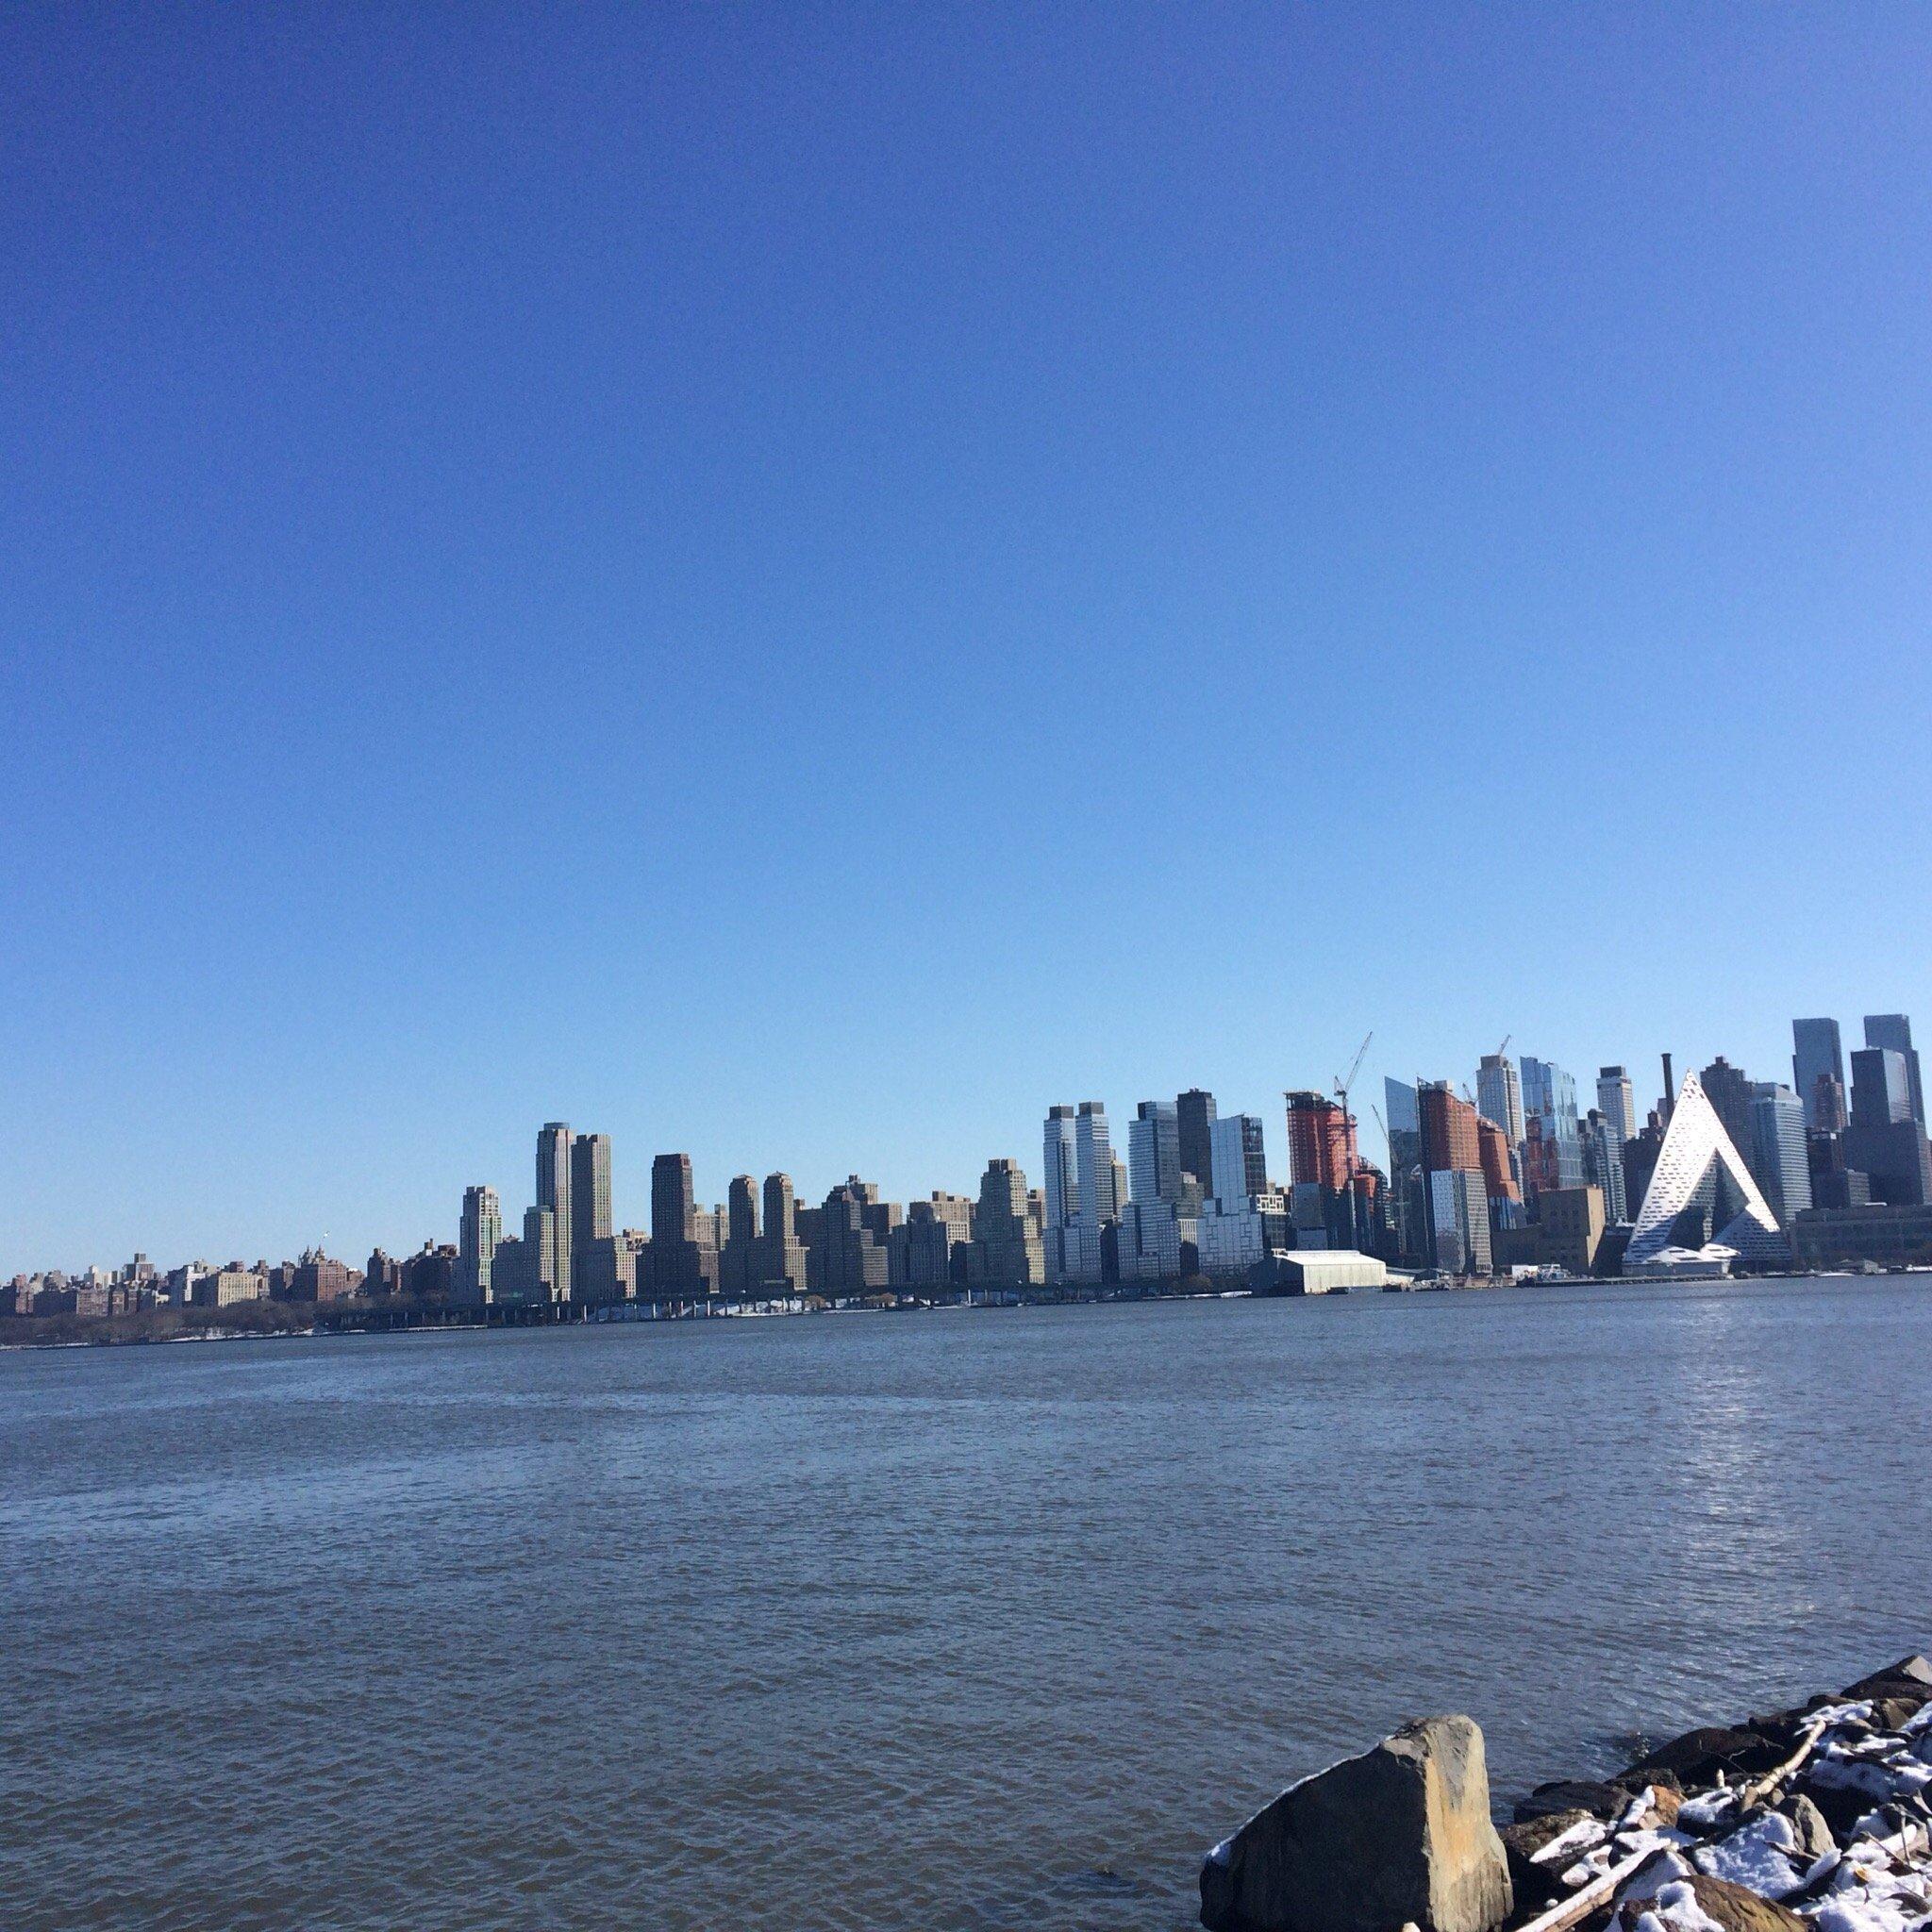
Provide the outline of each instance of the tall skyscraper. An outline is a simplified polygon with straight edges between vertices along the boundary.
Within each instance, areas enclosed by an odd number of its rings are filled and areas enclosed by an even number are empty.
[[[1614,1152],[1620,1159],[1623,1143],[1635,1136],[1638,1130],[1632,1081],[1622,1064],[1601,1067],[1597,1082],[1598,1110],[1604,1117]]]
[[[566,1123],[549,1123],[539,1132],[537,1152],[536,1206],[553,1216],[549,1237],[553,1265],[549,1277],[551,1296],[559,1300],[571,1298],[570,1249],[574,1232],[572,1134]]]
[[[734,1176],[727,1189],[727,1218],[725,1238],[720,1249],[720,1283],[724,1294],[742,1296],[750,1293],[761,1278],[757,1181],[749,1174]]]
[[[1893,1048],[1869,1046],[1851,1055],[1852,1070],[1851,1122],[1860,1126],[1887,1125],[1913,1119],[1908,1066],[1904,1055]]]
[[[1157,1200],[1173,1201],[1179,1197],[1181,1169],[1176,1106],[1171,1102],[1142,1101],[1138,1107],[1134,1119],[1129,1122],[1129,1189],[1132,1200],[1144,1205]]]
[[[757,1182],[751,1174],[741,1174],[732,1178],[727,1191],[727,1241],[743,1243],[747,1248],[758,1241],[759,1235]]]
[[[1919,1056],[1912,1042],[1909,1018],[1902,1014],[1864,1016],[1866,1047],[1890,1050],[1899,1054],[1905,1064],[1910,1106],[1910,1116],[1924,1129],[1927,1124]]]
[[[611,1140],[608,1134],[596,1133],[575,1137],[571,1147],[572,1173],[571,1189],[572,1238],[574,1254],[588,1250],[594,1242],[610,1240],[614,1232],[611,1204]]]
[[[1075,1115],[1076,1211],[1069,1234],[1066,1266],[1070,1277],[1088,1283],[1102,1279],[1103,1234],[1107,1224],[1117,1220],[1120,1204],[1116,1197],[1116,1169],[1110,1143],[1110,1130],[1103,1103],[1083,1100]]]
[[[1024,1174],[1010,1158],[994,1158],[987,1164],[974,1218],[974,1238],[968,1251],[968,1280],[977,1287],[1021,1287],[1041,1283],[1047,1275],[1040,1240],[1034,1229]]]
[[[720,1255],[715,1217],[708,1212],[701,1217],[695,1203],[691,1164],[687,1154],[674,1153],[655,1157],[652,1169],[652,1239],[643,1252],[644,1277],[651,1294],[659,1299],[675,1300],[710,1295],[720,1284]],[[701,1238],[700,1221],[712,1239]]]
[[[1421,1158],[1421,1126],[1418,1090],[1416,1086],[1385,1076],[1385,1103],[1389,1158],[1392,1174],[1417,1164]]]
[[[1193,1176],[1204,1195],[1212,1192],[1210,1128],[1217,1116],[1216,1099],[1210,1092],[1196,1089],[1179,1094],[1176,1105],[1179,1162],[1183,1172]]]
[[[1316,1091],[1298,1091],[1286,1094],[1291,1184],[1299,1186],[1315,1185],[1329,1192],[1348,1187],[1358,1164],[1354,1123],[1338,1102]]]
[[[1830,1018],[1793,1019],[1793,1087],[1805,1109],[1807,1128],[1814,1131],[1838,1131],[1843,1127],[1845,1075],[1839,1022]]]
[[[691,1164],[688,1154],[664,1154],[654,1158],[652,1173],[652,1243],[686,1241],[692,1239],[695,1208]]]
[[[1623,1154],[1624,1141],[1631,1137],[1622,1134],[1602,1108],[1593,1108],[1583,1118],[1580,1136],[1587,1185],[1597,1187],[1602,1196],[1604,1211],[1610,1224],[1620,1224],[1628,1218]],[[1624,1091],[1627,1103],[1630,1089],[1626,1080]],[[1605,1083],[1599,1079],[1600,1093]]]
[[[1423,1081],[1415,1088],[1420,1120],[1419,1162],[1425,1172],[1482,1172],[1476,1108],[1455,1093],[1447,1081]]]
[[[1869,1047],[1851,1054],[1852,1080],[1850,1117],[1842,1138],[1846,1168],[1867,1174],[1873,1194],[1891,1206],[1920,1206],[1932,1199],[1932,1166],[1924,1128],[1913,1115],[1909,1065],[1904,1054],[1894,1048]]]
[[[1210,1166],[1212,1176],[1211,1194],[1229,1211],[1244,1207],[1252,1197],[1269,1192],[1262,1122],[1257,1115],[1237,1114],[1215,1119],[1210,1127]]]
[[[491,1273],[495,1250],[502,1238],[501,1208],[496,1191],[487,1186],[474,1185],[464,1191],[459,1232],[458,1282],[464,1300],[474,1303],[487,1302],[491,1299]]]
[[[1446,1274],[1488,1274],[1492,1269],[1490,1213],[1483,1174],[1464,1170],[1437,1170],[1428,1174],[1432,1256],[1435,1265]]]
[[[1584,1185],[1579,1119],[1574,1076],[1557,1064],[1525,1055],[1520,1063],[1525,1141],[1530,1138],[1530,1124],[1540,1121],[1542,1161],[1545,1173],[1554,1173],[1557,1188],[1565,1189]],[[1531,1182],[1528,1156],[1524,1157],[1524,1183]]]
[[[523,1239],[525,1279],[535,1300],[559,1300],[567,1298],[563,1285],[567,1280],[567,1234],[554,1208],[538,1205],[525,1209]]]
[[[1792,1216],[1812,1207],[1804,1108],[1797,1094],[1778,1082],[1758,1082],[1751,1107],[1756,1158],[1750,1164],[1780,1225],[1788,1229]]]
[[[1417,1087],[1387,1076],[1384,1083],[1385,1125],[1390,1167],[1390,1191],[1386,1212],[1393,1259],[1417,1267],[1425,1263],[1429,1251],[1427,1191],[1423,1179],[1421,1120]]]
[[[1056,1105],[1049,1107],[1043,1128],[1042,1150],[1045,1260],[1048,1280],[1064,1280],[1073,1271],[1073,1256],[1067,1235],[1077,1210],[1076,1169],[1077,1163],[1075,1111],[1071,1106]]]
[[[1520,1075],[1514,1062],[1501,1053],[1482,1056],[1479,1065],[1477,1082],[1477,1105],[1482,1115],[1503,1129],[1512,1149],[1519,1147],[1524,1136],[1524,1114]]]

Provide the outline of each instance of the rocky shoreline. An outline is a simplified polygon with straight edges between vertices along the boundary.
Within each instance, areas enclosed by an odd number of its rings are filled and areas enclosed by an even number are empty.
[[[1410,1724],[1369,1752],[1291,1787],[1205,1857],[1201,1874],[1202,1922],[1212,1932],[1925,1932],[1932,1927],[1932,1663],[1915,1655],[1803,1706],[1684,1733],[1607,1780],[1562,1780],[1536,1787],[1499,1830],[1492,1820],[1481,1732],[1467,1716],[1438,1717]]]

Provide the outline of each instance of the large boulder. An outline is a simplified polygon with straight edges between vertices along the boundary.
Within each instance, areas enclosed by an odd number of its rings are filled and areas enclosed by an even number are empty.
[[[1741,1774],[1753,1774],[1771,1770],[1783,1756],[1776,1742],[1755,1731],[1733,1727],[1707,1726],[1689,1731],[1634,1762],[1625,1776],[1641,1775],[1654,1771],[1674,1774],[1685,1789],[1714,1783],[1720,1771],[1733,1776]]]
[[[1687,1879],[1697,1907],[1724,1932],[1808,1932],[1808,1922],[1790,1909],[1735,1883],[1699,1873]]]
[[[1843,1694],[1846,1699],[1855,1700],[1892,1694],[1909,1694],[1914,1691],[1923,1696],[1932,1696],[1932,1664],[1924,1656],[1912,1655],[1883,1668],[1847,1688]]]
[[[1679,1877],[1670,1875],[1661,1886],[1632,1888],[1625,1895],[1610,1924],[1610,1932],[1627,1932],[1646,1917],[1668,1932],[1810,1932],[1809,1922],[1784,1907],[1734,1883],[1698,1873]]]
[[[1449,1715],[1410,1724],[1369,1752],[1291,1786],[1207,1857],[1201,1872],[1201,1921],[1212,1932],[1394,1932],[1410,1923],[1422,1932],[1491,1932],[1509,1915],[1513,1898],[1504,1847],[1491,1822],[1483,1735],[1467,1716]]]

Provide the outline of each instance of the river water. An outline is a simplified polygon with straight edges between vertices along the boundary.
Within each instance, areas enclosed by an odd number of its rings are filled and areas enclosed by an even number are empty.
[[[1198,1855],[1281,1784],[1423,1712],[1465,1708],[1484,1724],[1499,1799],[1542,1777],[1609,1766],[1629,1740],[1836,1685],[1932,1638],[1932,1282],[1913,1278],[1191,1303],[46,1352],[0,1356],[0,1562],[8,1652],[0,1707],[0,1924],[16,1932],[90,1928],[555,1928],[1171,1932],[1193,1923]]]

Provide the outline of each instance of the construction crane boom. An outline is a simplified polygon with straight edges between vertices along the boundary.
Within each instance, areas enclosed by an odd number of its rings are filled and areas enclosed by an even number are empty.
[[[1372,1029],[1365,1037],[1346,1074],[1336,1079],[1334,1090],[1340,1101],[1349,1150],[1347,1179],[1352,1182],[1354,1177],[1355,1147],[1355,1118],[1349,1108],[1350,1092],[1373,1038]]]

